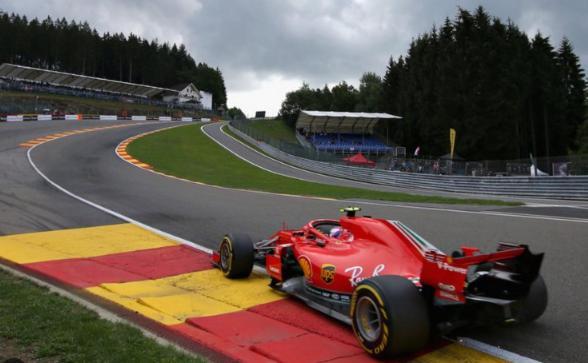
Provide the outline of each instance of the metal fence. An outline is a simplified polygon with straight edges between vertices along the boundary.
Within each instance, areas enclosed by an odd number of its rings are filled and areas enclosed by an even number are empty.
[[[494,160],[472,161],[457,160],[398,157],[392,154],[382,155],[366,153],[366,157],[376,162],[375,168],[380,169],[412,173],[442,175],[483,176],[541,176],[545,174],[555,176],[569,176],[588,175],[588,155],[574,155],[535,159],[536,168],[532,168],[533,163],[530,158],[513,160]],[[329,152],[321,152],[315,149],[308,143],[306,147],[302,146],[301,142],[295,143],[290,143],[283,140],[279,140],[256,128],[251,127],[247,120],[236,120],[231,122],[231,126],[235,128],[254,139],[263,142],[288,154],[312,160],[337,164],[346,165],[345,157],[349,156],[349,152],[337,154]],[[301,135],[296,135],[300,140],[305,138]]]
[[[290,143],[283,140],[277,139],[258,129],[251,127],[247,120],[235,120],[230,123],[232,127],[237,129],[252,138],[258,141],[261,141],[271,146],[288,154],[308,159],[336,163],[342,163],[342,156],[326,152],[321,152],[311,147],[304,147],[299,143]]]
[[[248,141],[255,144],[268,154],[275,158],[284,162],[301,168],[319,173],[352,180],[356,180],[375,184],[453,192],[491,195],[496,196],[506,196],[561,199],[588,200],[588,176],[535,177],[527,176],[512,176],[508,177],[496,176],[475,176],[445,175],[404,172],[374,168],[366,168],[342,165],[338,163],[326,162],[293,155],[252,137],[236,128],[231,126],[232,131]]]

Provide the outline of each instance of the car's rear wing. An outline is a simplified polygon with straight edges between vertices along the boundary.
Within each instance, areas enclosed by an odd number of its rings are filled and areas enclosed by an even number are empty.
[[[479,254],[477,248],[463,247],[461,252],[454,256],[448,256],[437,251],[426,251],[421,277],[421,284],[435,288],[435,297],[444,300],[458,302],[465,302],[467,298],[482,297],[501,300],[513,299],[526,293],[530,285],[538,275],[543,259],[543,254],[532,254],[527,245],[519,245],[508,243],[500,243],[496,252],[485,254]]]

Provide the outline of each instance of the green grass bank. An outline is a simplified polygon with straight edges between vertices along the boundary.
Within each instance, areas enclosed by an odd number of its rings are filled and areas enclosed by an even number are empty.
[[[234,156],[206,136],[200,129],[200,125],[189,125],[171,129],[148,135],[135,141],[130,144],[127,151],[134,157],[153,166],[156,170],[179,177],[208,184],[220,186],[286,194],[310,196],[338,199],[361,199],[406,202],[452,204],[503,205],[518,205],[518,203],[481,199],[466,199],[436,196],[430,196],[402,193],[381,192],[355,188],[327,185],[290,178],[274,174],[258,168]]]
[[[121,323],[114,323],[101,319],[96,313],[85,308],[78,304],[23,279],[0,270],[0,363],[9,358],[18,358],[26,362],[34,361],[47,362],[205,362],[184,354],[170,347],[165,347],[146,337],[137,329]]]

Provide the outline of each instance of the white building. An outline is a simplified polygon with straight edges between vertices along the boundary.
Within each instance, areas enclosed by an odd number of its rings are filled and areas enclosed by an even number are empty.
[[[189,103],[200,104],[204,110],[212,110],[212,94],[207,92],[198,90],[196,86],[192,83],[188,84],[184,84],[178,85],[170,88],[178,92],[175,94],[169,93],[163,97],[164,102],[168,102]]]

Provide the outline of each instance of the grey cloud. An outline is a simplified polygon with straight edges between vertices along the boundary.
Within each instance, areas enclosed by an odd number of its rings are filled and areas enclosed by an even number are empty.
[[[220,68],[224,73],[229,92],[242,92],[273,76],[308,81],[314,88],[344,80],[355,82],[364,71],[384,72],[389,57],[405,54],[411,39],[430,30],[433,24],[441,25],[445,18],[455,16],[458,5],[471,10],[482,4],[490,13],[504,20],[510,19],[531,35],[538,30],[550,37],[556,48],[564,35],[572,41],[586,68],[588,58],[588,45],[584,37],[588,32],[588,23],[584,19],[588,13],[588,3],[584,0],[572,0],[561,2],[538,0],[509,1],[505,0],[482,1],[398,0],[294,0],[284,1],[262,0],[185,0],[153,1],[127,0],[83,1],[49,0],[42,2],[30,0],[10,1],[0,0],[0,9],[41,17],[48,15],[86,20],[101,31],[133,32],[147,38],[157,38],[161,41],[184,42],[195,59]]]

